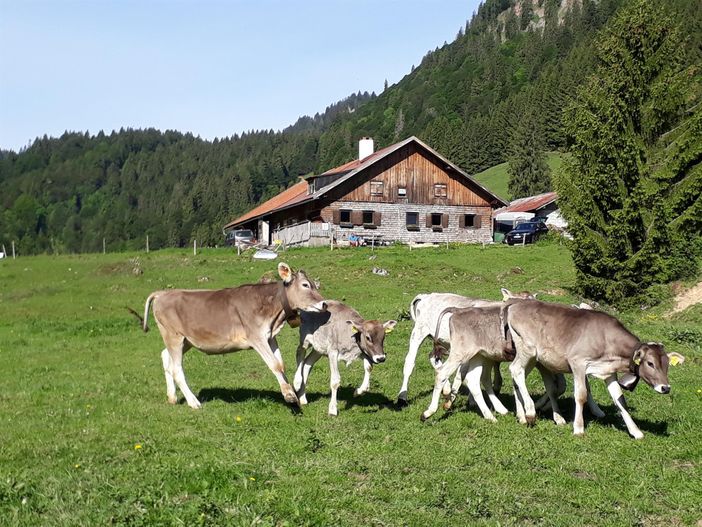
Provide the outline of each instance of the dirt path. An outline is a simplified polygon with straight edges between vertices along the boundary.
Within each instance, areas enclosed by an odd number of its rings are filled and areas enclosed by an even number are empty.
[[[680,312],[693,305],[702,302],[702,282],[699,282],[694,286],[675,296],[675,306],[672,312]]]

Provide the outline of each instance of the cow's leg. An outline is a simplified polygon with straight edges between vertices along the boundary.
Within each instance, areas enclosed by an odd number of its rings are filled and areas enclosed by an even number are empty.
[[[484,364],[481,357],[477,356],[473,356],[468,363],[469,367],[466,377],[466,384],[484,418],[493,421],[497,421],[488,407],[484,399],[481,388],[481,380]]]
[[[557,374],[550,373],[553,377],[554,384],[555,388],[555,394],[556,400],[565,393],[566,387],[566,383],[565,376],[561,373],[555,373]],[[550,398],[548,393],[545,393],[535,404],[535,408],[539,410],[544,410],[549,403],[550,405]]]
[[[502,388],[503,380],[500,369],[500,362],[495,362],[493,366],[493,374],[492,389],[495,394],[499,394]],[[489,374],[490,369],[487,369]],[[483,385],[485,388],[486,386],[484,383]]]
[[[546,392],[545,396],[550,401],[553,415],[554,422],[558,425],[562,425],[566,423],[565,419],[561,415],[557,400],[558,396],[557,389],[557,374],[554,374],[544,367],[538,364],[538,368],[541,374],[544,384]]]
[[[465,380],[468,368],[468,364],[464,363],[457,371],[449,394],[444,393],[446,384],[442,390],[442,394],[444,395],[445,401],[443,407],[446,411],[451,409],[452,405],[456,398],[461,386]]]
[[[283,362],[279,359],[280,351],[274,338],[266,340],[261,340],[252,342],[252,348],[256,350],[279,382],[281,392],[286,402],[299,405],[299,401],[295,392],[285,376]],[[275,351],[271,348],[275,345]]]
[[[502,381],[499,368],[500,363],[482,358],[483,364],[481,379],[481,383],[495,411],[502,415],[506,415],[508,411],[501,402],[499,398],[497,397],[496,392],[499,393],[499,388],[495,391],[494,385],[491,381],[491,373],[495,371],[497,375],[500,375],[500,386],[501,388]]]
[[[590,412],[594,417],[599,418],[604,418],[605,414],[597,404],[593,398],[591,392],[589,380],[586,376],[587,398],[587,402]]]
[[[170,373],[174,381],[185,397],[188,405],[194,409],[199,409],[201,405],[197,398],[192,392],[187,384],[182,365],[183,355],[190,347],[189,343],[182,336],[174,335],[168,335],[163,337],[166,343],[169,357],[169,363]]]
[[[435,379],[435,384],[430,405],[426,411],[421,416],[422,421],[426,420],[437,411],[439,404],[439,399],[444,385],[453,373],[458,369],[461,364],[459,360],[456,358],[457,354],[450,354],[447,360],[443,364],[441,368],[436,372]]]
[[[404,361],[402,386],[401,386],[397,401],[397,406],[407,406],[408,402],[408,386],[409,380],[414,368],[418,351],[421,344],[428,335],[420,331],[415,324],[415,326],[412,331],[410,339],[408,352]]]
[[[630,434],[636,439],[642,439],[644,435],[634,422],[627,409],[626,402],[620,387],[618,383],[616,374],[612,374],[605,379],[608,390],[615,404],[619,410]]]
[[[307,348],[306,342],[300,342],[300,343],[296,351],[296,370],[293,381],[293,386],[299,398],[299,394],[300,390],[303,380],[302,372],[303,366],[305,359],[305,355]]]
[[[526,384],[526,377],[533,367],[533,358],[525,353],[518,353],[516,358],[510,364],[509,368],[512,375],[515,399],[515,407],[518,419],[520,423],[530,426],[534,425],[536,420],[534,403],[528,392]]]
[[[307,405],[306,391],[306,387],[312,367],[323,355],[313,349],[312,350],[303,361],[299,368],[301,379],[301,383],[296,392],[301,405]]]
[[[373,368],[373,364],[365,357],[363,357],[364,375],[363,381],[359,387],[355,390],[354,395],[359,396],[365,393],[369,389],[370,381],[370,376]]]
[[[328,414],[332,416],[338,416],[337,403],[337,391],[340,385],[340,377],[338,361],[338,351],[334,350],[329,352],[330,379],[331,397],[328,409]]]
[[[575,401],[575,410],[573,427],[574,427],[574,435],[584,435],[584,424],[583,409],[587,399],[587,393],[586,376],[585,372],[580,369],[572,368],[573,370],[574,397]]]
[[[170,355],[168,349],[165,347],[161,354],[162,362],[166,381],[167,389],[167,398],[169,403],[174,404],[177,402],[176,391],[176,386],[173,375],[171,372],[171,364]]]

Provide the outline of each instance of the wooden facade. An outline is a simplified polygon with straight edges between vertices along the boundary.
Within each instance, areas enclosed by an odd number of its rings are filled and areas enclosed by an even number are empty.
[[[492,240],[492,211],[506,203],[484,188],[418,139],[413,137],[377,152],[363,160],[352,162],[308,180],[307,196],[286,206],[276,208],[240,225],[262,231],[260,222],[266,222],[268,231],[307,220],[330,223],[330,235],[339,241],[347,239],[352,235],[389,241],[412,242],[488,242]]]

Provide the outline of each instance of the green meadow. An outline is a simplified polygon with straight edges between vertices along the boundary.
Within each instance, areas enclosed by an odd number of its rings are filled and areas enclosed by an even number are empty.
[[[497,300],[500,287],[538,292],[544,300],[569,303],[582,300],[573,293],[574,271],[567,248],[548,239],[532,247],[455,246],[414,250],[399,246],[376,250],[371,261],[371,249],[290,249],[280,259],[320,280],[324,297],[346,301],[367,318],[401,320],[386,340],[387,362],[374,369],[369,394],[352,396],[364,373],[360,362],[342,368],[338,418],[328,417],[329,369],[325,358],[313,369],[307,391],[310,404],[297,414],[284,403],[274,377],[254,350],[209,357],[193,349],[184,357],[187,381],[204,406],[196,412],[183,403],[168,405],[160,354],[163,345],[151,317],[152,332],[144,334],[125,305],[140,311],[149,292],[164,288],[223,288],[256,281],[276,268],[276,262],[256,261],[224,249],[159,251],[150,253],[27,257],[0,261],[0,525],[186,525],[266,526],[535,525],[603,525],[630,526],[699,525],[702,518],[702,305],[671,316],[672,300],[652,309],[646,306],[615,314],[642,339],[664,341],[667,350],[682,353],[688,360],[670,369],[671,395],[659,395],[643,383],[627,397],[632,415],[646,436],[639,442],[629,437],[601,381],[592,381],[593,395],[608,415],[599,421],[586,417],[586,436],[572,436],[573,403],[570,386],[561,400],[567,426],[556,427],[547,411],[532,429],[519,424],[512,413],[491,423],[481,418],[461,394],[451,413],[440,411],[424,424],[418,418],[428,405],[434,376],[427,359],[430,343],[423,344],[410,385],[410,406],[400,412],[394,408],[412,324],[407,318],[408,305],[416,294],[438,290]],[[285,326],[279,337],[289,379],[294,373],[297,331]],[[502,400],[511,411],[514,407],[506,365]],[[538,374],[528,378],[533,396],[544,392]],[[372,274],[374,265],[389,270],[388,277]]]

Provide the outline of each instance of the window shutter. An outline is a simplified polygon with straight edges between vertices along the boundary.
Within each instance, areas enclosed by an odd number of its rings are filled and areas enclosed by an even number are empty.
[[[466,215],[464,214],[459,214],[459,226],[460,228],[464,228],[466,227],[465,218]]]
[[[473,225],[476,229],[481,227],[481,216],[479,215],[475,215],[474,218],[474,225]]]
[[[426,226],[427,228],[431,228],[432,226],[432,217],[431,213],[428,213],[426,216]]]
[[[377,226],[380,226],[381,224],[381,212],[379,211],[374,211],[373,214],[373,224]]]
[[[442,214],[442,220],[441,225],[442,223],[442,228],[448,228],[449,216],[446,212],[445,214]]]
[[[332,212],[332,222],[337,225],[340,224],[340,210],[338,209],[334,209]]]
[[[363,215],[362,211],[359,211],[355,210],[351,212],[351,221],[353,225],[362,225],[363,223]]]

